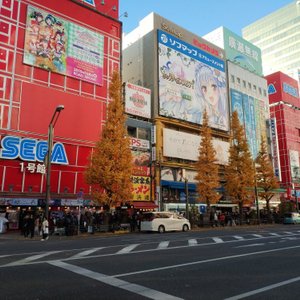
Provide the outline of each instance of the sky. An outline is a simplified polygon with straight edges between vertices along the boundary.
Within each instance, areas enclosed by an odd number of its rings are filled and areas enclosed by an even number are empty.
[[[119,9],[120,19],[123,23],[123,33],[129,33],[139,25],[139,21],[152,12],[156,13],[170,21],[199,36],[202,36],[221,26],[225,27],[242,37],[242,28],[269,14],[282,7],[293,2],[293,0],[119,0]],[[124,12],[128,12],[128,17],[121,16]]]

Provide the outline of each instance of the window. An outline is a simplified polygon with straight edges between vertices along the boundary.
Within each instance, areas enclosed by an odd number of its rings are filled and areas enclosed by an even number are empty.
[[[251,89],[252,87],[251,83],[249,81],[248,83],[248,89]]]
[[[138,136],[136,136],[140,139],[149,140],[150,136],[149,135],[149,130],[145,128],[138,128]]]
[[[239,77],[237,77],[237,82],[239,85],[241,81]]]
[[[262,95],[262,90],[260,86],[259,89],[259,94]]]
[[[235,82],[235,78],[234,75],[231,75],[231,82],[235,83],[233,82]]]
[[[253,89],[256,93],[257,88],[256,85],[253,85]]]
[[[246,82],[247,81],[243,80],[243,87],[246,88]]]
[[[267,96],[265,88],[263,91],[263,95],[266,97]]]
[[[127,128],[128,134],[130,137],[137,137],[137,128],[136,127],[132,127],[128,126]]]

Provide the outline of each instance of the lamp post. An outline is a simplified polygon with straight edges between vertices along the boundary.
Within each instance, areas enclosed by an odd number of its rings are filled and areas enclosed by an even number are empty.
[[[47,152],[45,156],[46,162],[46,198],[45,215],[48,220],[49,210],[50,197],[51,177],[51,159],[53,143],[53,135],[54,127],[57,121],[61,111],[64,109],[64,105],[58,105],[55,110],[51,120],[48,127],[48,148]]]

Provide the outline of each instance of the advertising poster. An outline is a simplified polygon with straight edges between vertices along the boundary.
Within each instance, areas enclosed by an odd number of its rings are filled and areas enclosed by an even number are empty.
[[[47,12],[31,6],[28,6],[27,14],[23,63],[38,67],[54,72],[73,77],[96,84],[102,85],[103,59],[103,44],[104,36],[65,20]]]
[[[244,124],[244,119],[243,102],[243,98],[242,93],[237,91],[233,89],[230,89],[231,97],[231,102],[232,112],[235,111],[237,111],[240,123],[243,124]]]
[[[150,167],[151,153],[148,151],[132,150],[131,153],[132,153],[133,161],[133,168],[132,173],[133,175],[142,176],[150,176]]]
[[[150,177],[138,176],[133,176],[131,177],[132,181],[132,200],[141,201],[150,201]]]
[[[289,152],[290,160],[290,164],[291,172],[292,182],[300,182],[300,178],[299,161],[299,152],[295,150],[290,150]]]
[[[258,153],[258,148],[259,150],[256,140],[257,142],[256,129],[256,124],[255,113],[254,98],[250,96],[249,97],[249,101],[250,119],[251,124],[252,140],[253,138],[252,145],[252,154],[253,158],[257,158],[256,157]]]
[[[151,118],[151,90],[130,83],[126,83],[125,88],[125,111],[126,113],[146,118]]]
[[[210,126],[217,129],[228,131],[229,127],[228,102],[226,89],[227,85],[224,61],[179,39],[158,29],[159,67],[159,111],[160,115],[190,122],[198,124],[202,124],[203,113],[205,109],[208,113]]]

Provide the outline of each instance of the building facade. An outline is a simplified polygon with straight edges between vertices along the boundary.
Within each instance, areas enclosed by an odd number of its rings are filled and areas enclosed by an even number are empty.
[[[106,118],[107,106],[109,102],[108,87],[113,70],[121,68],[121,41],[122,25],[118,20],[118,1],[103,1],[103,4],[92,1],[58,0],[48,1],[44,0],[22,1],[11,0],[2,2],[1,7],[0,50],[1,54],[0,69],[0,131],[1,139],[0,162],[0,207],[13,209],[45,207],[46,182],[44,158],[48,148],[47,140],[49,123],[59,105],[65,106],[55,125],[51,174],[51,206],[64,206],[90,204],[89,187],[84,180],[84,172],[91,151],[99,137]]]
[[[263,70],[264,75],[268,75],[278,71],[280,71],[298,80],[299,80],[300,60],[300,0],[294,0],[289,4],[243,28],[242,33],[243,37],[247,40],[260,48],[262,52]]]
[[[155,183],[155,187],[152,196],[161,209],[179,209],[186,204],[186,191],[188,190],[190,203],[195,203],[197,197],[196,188],[194,163],[198,158],[198,148],[200,144],[201,134],[202,115],[205,108],[207,109],[212,130],[213,140],[217,153],[217,158],[220,165],[220,174],[228,159],[229,137],[229,105],[227,93],[227,84],[225,54],[223,50],[218,47],[158,15],[152,13],[139,22],[139,26],[123,38],[123,80],[146,87],[151,90],[153,131],[156,137],[152,141],[152,156],[151,161]],[[204,95],[203,86],[207,85],[207,91],[210,83],[216,86],[216,95],[210,99]],[[222,182],[220,182],[220,193],[222,189]]]
[[[272,131],[271,137],[273,144],[278,145],[278,150],[272,151],[275,171],[276,175],[281,178],[282,186],[288,190],[287,197],[291,198],[291,190],[300,190],[300,184],[299,160],[300,150],[300,101],[297,81],[282,72],[277,72],[267,76],[269,98],[270,104],[270,127]]]
[[[228,29],[224,27],[219,27],[203,37],[225,50],[227,65],[228,83],[229,99],[231,111],[237,110],[240,122],[244,125],[246,137],[248,142],[250,152],[255,160],[259,151],[262,136],[267,142],[267,122],[269,118],[269,113],[267,89],[267,81],[262,75],[262,61],[260,49]]]

